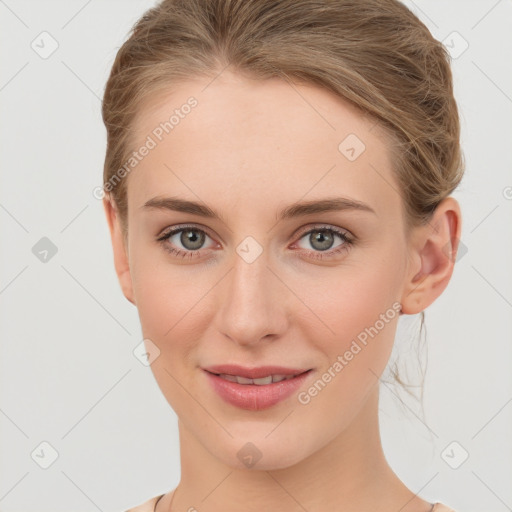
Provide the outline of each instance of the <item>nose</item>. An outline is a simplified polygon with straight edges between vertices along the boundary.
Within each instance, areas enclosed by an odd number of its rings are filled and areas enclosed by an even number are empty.
[[[289,291],[280,279],[276,276],[277,272],[269,267],[269,262],[265,250],[256,260],[249,263],[237,254],[234,255],[233,267],[225,278],[218,295],[219,307],[217,314],[217,327],[219,331],[237,344],[247,346],[259,344],[260,340],[265,339],[269,341],[276,339],[285,332],[288,327],[287,305],[290,304]]]

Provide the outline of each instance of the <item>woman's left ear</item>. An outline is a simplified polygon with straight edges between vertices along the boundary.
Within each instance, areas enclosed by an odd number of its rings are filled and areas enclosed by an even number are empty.
[[[451,196],[444,199],[438,206],[429,222],[425,225],[414,229],[411,235],[408,273],[401,301],[403,314],[416,314],[422,311],[435,301],[447,286],[453,272],[461,234],[461,213],[459,203]]]

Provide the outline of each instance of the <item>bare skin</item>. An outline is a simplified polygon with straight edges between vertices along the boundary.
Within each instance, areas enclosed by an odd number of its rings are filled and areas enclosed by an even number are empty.
[[[430,223],[405,234],[402,202],[393,173],[386,138],[377,125],[350,105],[323,89],[276,80],[253,80],[226,70],[216,80],[198,78],[181,84],[147,104],[137,120],[134,147],[139,147],[158,125],[192,96],[199,102],[128,175],[128,236],[125,244],[116,208],[107,198],[103,201],[112,238],[115,266],[124,296],[138,308],[143,333],[161,352],[150,367],[163,394],[179,418],[181,477],[171,509],[207,512],[246,510],[381,512],[429,512],[432,506],[406,487],[388,465],[382,449],[378,425],[379,380],[391,353],[399,316],[395,314],[318,394],[301,404],[297,394],[263,411],[246,411],[225,402],[210,386],[202,367],[229,362],[251,367],[273,364],[296,368],[313,368],[300,392],[306,392],[351,345],[355,338],[399,302],[405,315],[422,312],[443,292],[451,277],[462,225],[458,202],[450,196],[439,205]],[[341,196],[363,202],[375,210],[330,211],[277,220],[277,212],[291,204]],[[205,204],[220,214],[222,220],[189,213],[142,207],[151,198],[172,196]],[[352,236],[354,243],[332,255],[347,242],[334,233],[331,247],[326,252],[311,242],[310,230],[332,227]],[[179,232],[164,242],[156,241],[168,228],[183,224],[206,234],[199,250],[184,244]],[[364,142],[365,150],[351,162],[337,147],[351,133]],[[235,250],[250,235],[263,251],[249,264]],[[263,456],[252,468],[246,467],[236,454],[250,441]],[[157,512],[169,511],[172,490],[158,502]],[[186,258],[167,252],[166,246],[183,252]],[[452,257],[446,255],[451,243]]]

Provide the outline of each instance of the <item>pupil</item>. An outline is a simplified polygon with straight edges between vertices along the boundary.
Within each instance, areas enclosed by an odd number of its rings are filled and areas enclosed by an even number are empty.
[[[202,234],[199,235],[196,231],[188,230],[190,231],[183,231],[180,238],[181,243],[186,247],[191,250],[200,248],[203,242],[204,235]]]
[[[310,235],[310,241],[313,247],[317,248],[317,249],[322,251],[327,250],[332,246],[333,240],[333,235],[326,231],[318,231],[316,235]],[[320,244],[319,246],[317,245],[318,241]]]

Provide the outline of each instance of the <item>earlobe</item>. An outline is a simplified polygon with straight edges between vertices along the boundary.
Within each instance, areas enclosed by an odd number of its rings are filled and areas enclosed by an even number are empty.
[[[401,302],[403,313],[408,314],[417,314],[425,309],[438,298],[447,286],[452,275],[456,258],[461,232],[461,216],[459,203],[452,197],[447,197],[439,204],[428,224],[417,229],[412,242],[409,270]]]
[[[123,294],[132,304],[136,304],[134,297],[133,288],[129,264],[128,253],[122,230],[121,223],[117,207],[113,199],[107,195],[103,200],[104,209],[111,237],[114,259],[114,265]]]

